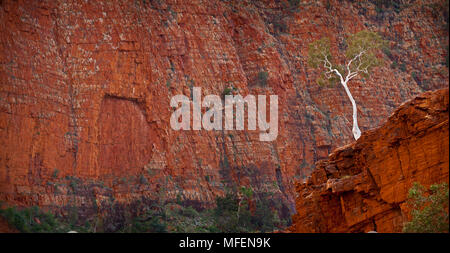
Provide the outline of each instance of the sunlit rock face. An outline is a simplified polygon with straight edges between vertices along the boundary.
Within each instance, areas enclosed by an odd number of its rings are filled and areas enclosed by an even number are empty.
[[[369,77],[349,82],[349,88],[358,104],[358,121],[363,132],[382,124],[398,105],[423,91],[445,87],[449,81],[446,60],[448,44],[448,9],[443,1],[416,1],[399,9],[384,6],[382,13],[372,2],[346,1],[303,1],[298,5],[289,3],[294,1],[156,1],[1,1],[0,14],[0,199],[12,204],[57,208],[65,206],[97,207],[114,202],[128,204],[140,199],[180,199],[197,207],[211,207],[216,197],[234,186],[251,186],[255,192],[271,192],[274,198],[282,202],[281,213],[285,216],[295,212],[295,182],[304,179],[315,167],[315,162],[326,157],[334,148],[353,142],[351,131],[351,105],[341,86],[322,87],[315,84],[319,73],[307,66],[307,44],[324,36],[330,36],[335,56],[342,55],[345,45],[344,35],[366,29],[379,32],[389,43],[389,49],[379,55],[386,62]],[[279,95],[279,135],[272,143],[259,141],[259,131],[173,131],[170,126],[170,98],[178,93],[191,97],[192,87],[201,87],[203,95],[212,94],[221,95],[226,87],[232,86],[242,95]]]
[[[409,190],[415,181],[427,187],[449,181],[449,88],[442,90],[424,93],[398,108],[384,125],[376,129],[365,132],[357,142],[337,149],[326,159],[317,163],[317,168],[306,182],[297,184],[297,191],[298,195],[296,203],[297,213],[293,217],[294,224],[289,228],[291,232],[401,232],[403,225],[408,219],[410,211],[405,201]]]

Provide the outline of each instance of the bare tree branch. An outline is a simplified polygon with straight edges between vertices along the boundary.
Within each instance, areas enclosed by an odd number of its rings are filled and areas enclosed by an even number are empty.
[[[323,54],[324,56],[324,67],[328,69],[330,71],[325,72],[325,76],[329,79],[331,78],[330,74],[334,73],[333,72],[337,74],[335,75],[338,75],[342,83],[344,80],[341,74],[337,69],[333,68],[331,63],[328,59],[327,55]]]

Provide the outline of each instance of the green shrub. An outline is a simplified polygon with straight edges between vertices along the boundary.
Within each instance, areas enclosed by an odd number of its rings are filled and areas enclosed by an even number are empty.
[[[299,6],[300,2],[300,0],[288,0],[291,7],[292,8],[297,8]]]
[[[375,9],[378,14],[379,14],[383,13],[383,9],[381,7],[377,6],[376,5]]]
[[[187,217],[191,217],[191,218],[199,216],[199,214],[193,207],[189,206],[189,207],[182,209],[182,214]]]
[[[394,69],[398,67],[398,63],[395,61],[393,61],[392,65],[391,63],[391,68],[392,68]]]
[[[0,209],[0,213],[7,221],[11,225],[21,232],[25,233],[36,232],[67,232],[73,229],[68,223],[64,223],[59,220],[51,213],[42,211],[38,207],[34,207],[19,209],[15,207],[9,207],[4,209]],[[86,230],[81,228],[77,228],[77,232],[78,231]]]
[[[257,80],[257,84],[264,87],[267,86],[268,74],[268,72],[264,71],[262,71],[258,73]]]
[[[256,203],[256,207],[254,215],[252,217],[252,223],[258,231],[265,232],[269,232],[274,230],[274,212],[271,208],[270,201],[266,198],[262,198],[261,200]]]
[[[238,192],[229,192],[225,196],[216,198],[216,207],[212,209],[199,210],[191,206],[184,207],[180,196],[175,204],[164,200],[157,202],[149,202],[139,207],[139,211],[130,209],[129,207],[112,203],[109,207],[103,205],[99,207],[95,200],[96,209],[102,209],[106,211],[104,216],[98,216],[84,217],[85,212],[79,212],[78,207],[72,206],[66,207],[64,216],[57,216],[40,210],[36,207],[19,209],[13,207],[0,210],[0,215],[4,216],[7,222],[22,232],[59,232],[63,233],[73,230],[80,232],[127,232],[131,233],[172,232],[194,233],[199,232],[264,232],[273,231],[275,227],[286,226],[290,221],[280,219],[276,210],[280,209],[280,203],[275,203],[270,194],[259,193],[257,196],[250,187],[241,187]]]
[[[141,174],[139,178],[140,185],[141,184],[148,184],[148,182],[147,178],[143,175]]]
[[[286,23],[282,20],[277,20],[272,23],[273,25],[274,31],[277,33],[287,33],[288,31],[288,27]]]
[[[392,8],[396,13],[399,13],[401,11],[402,7],[402,6],[399,0],[375,0],[375,8],[377,12],[378,13],[382,13],[386,9]]]
[[[53,172],[53,176],[52,174],[53,178],[57,178],[59,173],[59,170],[55,168]]]
[[[215,226],[220,232],[269,232],[274,230],[276,224],[281,225],[289,223],[288,221],[281,221],[278,215],[275,218],[276,209],[274,212],[273,202],[269,197],[268,193],[255,196],[251,189],[252,188],[241,187],[240,191],[241,199],[234,193],[227,193],[227,195],[216,199],[216,207],[214,211],[214,216]],[[250,210],[250,203],[254,203],[254,209]]]
[[[414,70],[411,74],[413,79],[416,80],[417,80],[418,77],[416,72]]]
[[[381,48],[383,49],[382,50],[387,57],[392,58],[392,54],[389,47],[385,46]]]
[[[218,216],[223,216],[230,213],[236,212],[238,207],[238,201],[235,196],[231,193],[226,193],[228,194],[223,197],[217,197],[216,200],[216,207],[214,210],[215,215]]]
[[[128,231],[124,231],[126,232],[137,233],[156,233],[167,232],[167,225],[164,221],[163,217],[160,214],[153,211],[149,211],[144,215],[139,217],[135,217],[133,220],[131,225]]]
[[[423,186],[416,182],[409,190],[407,204],[411,209],[412,220],[404,224],[403,230],[404,232],[415,233],[428,233],[449,232],[449,212],[448,208],[449,200],[449,189],[447,183],[431,185],[428,192]]]
[[[227,95],[232,95],[233,88],[231,87],[225,87],[222,93],[222,96],[225,97]]]

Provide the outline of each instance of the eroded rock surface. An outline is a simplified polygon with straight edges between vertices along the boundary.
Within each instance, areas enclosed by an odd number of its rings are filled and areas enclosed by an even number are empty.
[[[369,78],[351,81],[349,87],[358,103],[360,128],[364,131],[380,125],[399,104],[426,90],[444,87],[448,81],[448,68],[445,64],[448,51],[448,7],[444,1],[416,1],[412,4],[404,4],[400,10],[385,6],[381,13],[372,2],[346,1],[301,1],[297,7],[289,1],[221,1],[215,0],[157,1],[0,1],[0,199],[14,205],[37,205],[50,208],[66,206],[93,207],[90,212],[97,212],[97,208],[112,202],[130,203],[138,199],[180,198],[194,205],[203,207],[212,206],[215,198],[234,185],[251,186],[255,192],[271,192],[283,202],[284,215],[294,212],[294,182],[308,176],[317,161],[326,157],[335,148],[352,142],[351,127],[351,106],[341,86],[319,87],[315,81],[319,74],[306,66],[307,44],[324,36],[330,36],[336,54],[345,47],[344,35],[366,29],[380,32],[389,42],[388,51],[381,54],[386,63]],[[279,135],[275,142],[260,142],[256,131],[175,131],[170,128],[169,119],[173,110],[169,105],[170,97],[179,94],[190,96],[194,86],[202,87],[203,94],[221,94],[226,87],[234,86],[240,94],[275,94],[279,96]],[[258,80],[259,74],[265,72],[268,80]]]
[[[306,182],[297,184],[297,197],[296,204],[297,214],[293,216],[293,224],[289,231],[296,232],[367,232],[371,231],[386,232],[401,232],[409,214],[409,210],[405,202],[408,192],[413,182],[418,182],[427,187],[437,183],[449,182],[449,89],[445,89],[433,92],[427,92],[400,106],[389,118],[386,124],[377,129],[366,131],[357,142],[335,150],[328,159],[320,161],[316,164],[317,168]]]

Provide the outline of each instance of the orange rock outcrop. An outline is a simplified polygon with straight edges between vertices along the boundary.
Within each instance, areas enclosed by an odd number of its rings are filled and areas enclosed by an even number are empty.
[[[297,214],[293,216],[293,224],[289,231],[296,232],[366,232],[370,231],[385,232],[401,232],[404,222],[408,220],[409,211],[405,202],[409,189],[414,181],[426,186],[437,183],[449,182],[449,88],[437,91],[424,93],[399,107],[389,118],[386,124],[376,129],[365,132],[357,142],[335,150],[326,160],[319,161],[316,165],[316,169],[306,182],[297,184],[296,189],[298,195],[296,202]]]
[[[213,205],[215,198],[229,188],[242,185],[251,186],[255,192],[271,192],[275,198],[282,201],[282,215],[287,216],[294,212],[295,182],[309,175],[315,162],[326,157],[335,148],[351,142],[351,106],[341,86],[322,87],[315,84],[319,73],[307,67],[307,44],[324,36],[331,37],[334,54],[341,55],[345,46],[345,34],[367,29],[379,32],[390,43],[380,55],[386,62],[369,77],[351,81],[349,87],[358,103],[360,128],[364,131],[380,125],[399,104],[424,91],[444,87],[448,81],[446,58],[448,51],[447,10],[445,1],[431,1],[419,0],[398,10],[391,7],[377,7],[370,1],[300,1],[297,6],[294,1],[145,0],[115,1],[15,1],[3,0],[0,6],[0,199],[14,205],[36,205],[47,208],[76,207],[87,212],[101,212],[108,203],[132,204],[137,200],[180,199],[191,205],[206,207]],[[225,88],[232,86],[241,94],[279,95],[279,135],[275,142],[260,142],[256,131],[175,131],[170,128],[169,119],[173,110],[169,105],[170,97],[180,94],[190,96],[193,86],[201,87],[204,94],[222,94]],[[259,74],[265,72],[268,76],[264,83],[258,81]]]

